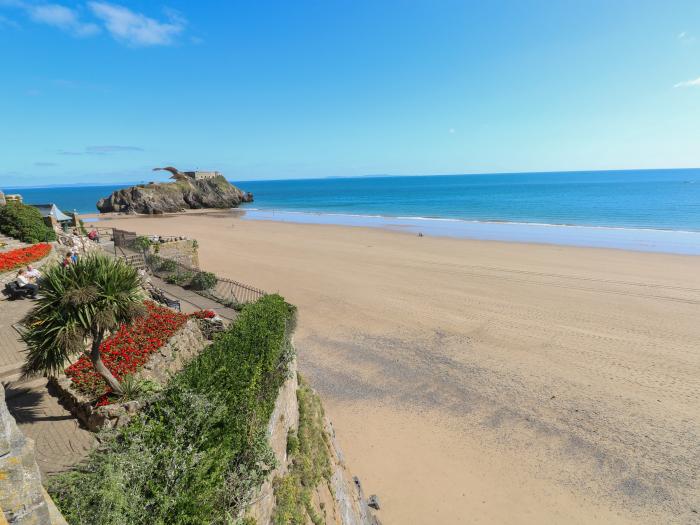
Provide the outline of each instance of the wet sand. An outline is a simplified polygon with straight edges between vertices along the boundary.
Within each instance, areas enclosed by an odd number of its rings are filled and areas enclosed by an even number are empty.
[[[191,213],[153,218],[120,217],[100,224],[145,233],[188,236],[199,240],[201,267],[282,295],[299,306],[299,324],[295,339],[301,371],[321,393],[351,470],[361,477],[366,494],[378,494],[383,507],[378,516],[385,524],[482,523],[700,523],[700,261],[698,257],[613,250],[436,238],[374,229],[242,220],[227,213]]]

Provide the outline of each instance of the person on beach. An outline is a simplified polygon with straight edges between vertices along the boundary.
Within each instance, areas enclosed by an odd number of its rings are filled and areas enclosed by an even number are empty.
[[[97,231],[98,230],[92,229],[88,234],[88,239],[95,242],[99,242],[99,235]]]
[[[16,278],[16,282],[19,288],[24,290],[28,290],[30,298],[35,298],[38,290],[38,286],[30,281],[26,274],[26,270],[20,269]]]
[[[62,262],[63,267],[67,267],[73,264],[73,255],[71,252],[67,252],[64,257],[63,261]]]

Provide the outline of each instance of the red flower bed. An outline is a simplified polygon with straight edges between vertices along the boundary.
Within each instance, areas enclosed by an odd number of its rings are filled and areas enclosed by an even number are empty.
[[[0,253],[0,272],[11,270],[28,264],[46,257],[51,252],[51,246],[46,243],[40,243],[28,247],[16,249],[4,253]]]
[[[189,315],[192,317],[199,319],[211,319],[215,317],[216,315],[214,311],[210,310],[199,310]]]
[[[148,361],[150,355],[163,346],[171,336],[186,323],[188,316],[146,300],[148,314],[129,325],[121,325],[118,330],[103,342],[100,347],[103,362],[119,382],[124,376],[134,373]],[[108,404],[108,394],[112,391],[102,378],[93,368],[89,356],[83,355],[65,370],[66,375],[71,379],[75,388],[88,396],[101,397],[97,405]]]

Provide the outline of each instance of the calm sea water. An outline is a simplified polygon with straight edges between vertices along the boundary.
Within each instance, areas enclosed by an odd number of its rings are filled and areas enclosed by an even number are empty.
[[[439,176],[345,178],[305,180],[253,181],[237,183],[242,189],[254,192],[255,202],[246,206],[248,218],[398,227],[414,231],[470,237],[619,247],[683,253],[700,253],[700,169],[598,172],[575,172]],[[29,203],[53,202],[65,210],[77,210],[84,213],[96,211],[95,204],[100,197],[106,196],[120,186],[85,186],[23,189],[3,188],[6,192],[21,192]],[[658,248],[664,239],[671,245],[677,245],[679,238],[683,248]],[[601,232],[606,229],[636,230],[634,234]],[[615,238],[630,235],[636,239],[632,245]],[[595,228],[555,228],[536,225],[564,225]],[[668,230],[668,235],[659,232],[640,233],[645,230]],[[612,236],[612,240],[597,242],[596,238]]]

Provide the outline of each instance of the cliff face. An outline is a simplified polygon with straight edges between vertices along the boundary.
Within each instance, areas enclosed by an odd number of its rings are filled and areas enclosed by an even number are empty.
[[[170,183],[139,185],[115,191],[110,196],[99,200],[96,206],[101,213],[114,212],[149,214],[176,212],[186,209],[219,208],[230,208],[239,206],[243,202],[251,202],[253,198],[252,194],[242,191],[228,182],[222,175],[208,180],[180,180]]]

